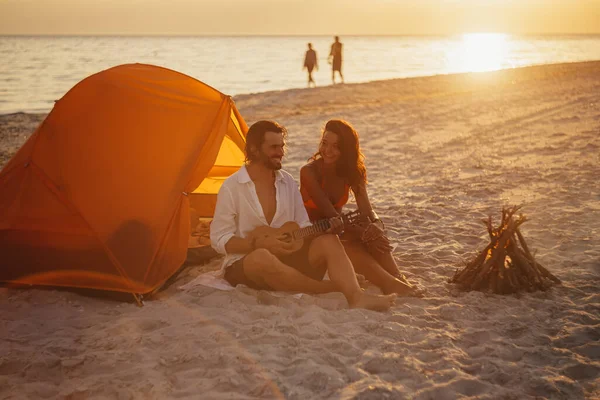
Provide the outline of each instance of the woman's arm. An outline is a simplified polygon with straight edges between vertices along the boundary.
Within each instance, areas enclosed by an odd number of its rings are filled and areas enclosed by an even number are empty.
[[[376,253],[383,254],[391,252],[393,248],[390,244],[389,240],[385,234],[385,227],[382,221],[377,215],[373,209],[367,194],[366,186],[363,181],[361,184],[352,187],[359,211],[364,215],[368,216],[370,223],[362,233],[361,236],[361,241],[366,244],[369,250]]]
[[[321,214],[326,218],[330,218],[338,216],[338,213],[334,207],[326,194],[321,187],[313,167],[310,163],[301,168],[300,173],[300,178],[304,201],[309,200],[305,197],[307,196],[313,201],[318,208]]]
[[[366,184],[363,182],[361,182],[352,186],[352,190],[354,194],[358,209],[362,214],[370,216],[373,210],[370,202],[366,188]]]
[[[371,222],[381,221],[381,220],[374,211],[369,199],[365,182],[360,182],[359,184],[352,186],[352,190],[354,194],[356,200],[357,206],[361,214],[368,216]]]

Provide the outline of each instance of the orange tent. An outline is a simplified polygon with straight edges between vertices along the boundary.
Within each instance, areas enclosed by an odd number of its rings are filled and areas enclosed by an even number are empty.
[[[29,139],[0,173],[0,282],[88,288],[144,294],[159,287],[184,263],[190,231],[189,216],[190,197],[202,216],[212,216],[217,193],[222,181],[242,166],[247,126],[230,97],[189,76],[160,67],[138,64],[130,64],[115,67],[88,77],[76,85],[61,99]]]

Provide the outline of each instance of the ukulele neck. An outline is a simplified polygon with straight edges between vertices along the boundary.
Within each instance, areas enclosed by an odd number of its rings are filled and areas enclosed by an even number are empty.
[[[312,226],[307,227],[303,228],[297,230],[292,233],[293,240],[299,240],[325,231],[330,228],[329,220],[325,219],[314,222]]]

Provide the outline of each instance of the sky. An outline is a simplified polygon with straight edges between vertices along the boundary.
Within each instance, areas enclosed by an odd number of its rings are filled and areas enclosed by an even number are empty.
[[[423,35],[483,32],[526,33],[532,34],[575,33],[581,34],[600,33],[600,0],[0,0],[0,35],[30,34],[55,35],[118,35],[123,34],[146,35],[403,35]]]

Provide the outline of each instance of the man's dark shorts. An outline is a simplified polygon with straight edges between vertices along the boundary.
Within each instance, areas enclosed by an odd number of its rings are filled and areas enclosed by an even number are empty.
[[[308,257],[311,240],[305,239],[302,248],[296,252],[288,255],[278,256],[278,259],[283,263],[297,270],[303,274],[315,280],[322,280],[327,270],[325,263],[318,266],[311,266]],[[226,268],[225,274],[224,278],[234,287],[239,284],[243,284],[251,288],[259,290],[274,290],[268,284],[259,284],[254,282],[247,277],[244,271],[243,266],[244,257]]]

